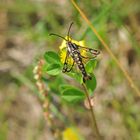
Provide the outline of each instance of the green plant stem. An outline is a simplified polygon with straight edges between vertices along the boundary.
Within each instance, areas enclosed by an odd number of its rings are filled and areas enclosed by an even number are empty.
[[[93,126],[94,130],[92,131],[95,131],[96,135],[98,140],[101,140],[101,138],[97,124],[94,112],[93,107],[92,107],[89,95],[86,85],[83,83],[82,85],[85,91],[86,96],[88,101],[91,113],[92,120],[93,122]]]

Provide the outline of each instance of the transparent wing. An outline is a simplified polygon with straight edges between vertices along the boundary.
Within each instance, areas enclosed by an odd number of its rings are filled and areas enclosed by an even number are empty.
[[[95,49],[85,47],[81,46],[75,44],[79,50],[82,57],[86,59],[92,59],[97,57],[100,53],[100,51]]]

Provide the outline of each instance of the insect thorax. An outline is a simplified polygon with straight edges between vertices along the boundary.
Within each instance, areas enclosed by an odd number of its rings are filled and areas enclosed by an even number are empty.
[[[76,45],[76,44],[73,43],[69,41],[68,43],[67,41],[67,46],[69,53],[75,53],[73,52],[78,51],[78,49]]]

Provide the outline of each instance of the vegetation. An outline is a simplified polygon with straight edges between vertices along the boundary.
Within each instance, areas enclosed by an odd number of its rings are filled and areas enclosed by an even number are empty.
[[[48,1],[50,0],[31,1],[9,0],[11,1],[2,1],[0,4],[0,69],[0,107],[0,140],[30,140],[34,139],[39,140],[87,140],[91,140],[95,139],[100,140],[140,140],[140,112],[139,108],[140,102],[140,77],[139,73],[140,65],[140,35],[140,29],[139,25],[140,13],[140,2],[137,0],[120,0],[72,1]],[[69,26],[72,21],[74,22],[70,35],[73,40],[71,41],[77,44],[81,42],[83,46],[100,50],[100,55],[95,59],[91,59],[84,62],[87,73],[92,76],[92,80],[88,80],[84,84],[82,75],[75,65],[70,73],[62,73],[63,65],[65,59],[66,53],[63,48],[66,47],[64,41],[56,37],[49,36],[50,33],[56,33],[66,37]],[[72,60],[68,60],[70,66]],[[85,52],[81,52],[85,56]]]

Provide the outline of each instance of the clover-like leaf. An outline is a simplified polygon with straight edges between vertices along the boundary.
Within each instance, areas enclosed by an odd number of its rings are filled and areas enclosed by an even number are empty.
[[[59,74],[61,71],[61,65],[59,64],[51,64],[46,66],[46,70],[47,74],[51,75],[55,75],[54,76]]]
[[[85,68],[88,73],[92,73],[96,66],[97,62],[97,60],[95,59],[90,59],[92,60],[88,61],[85,67]]]
[[[60,87],[61,89],[60,93],[61,91],[61,95],[62,99],[63,99],[68,102],[77,102],[82,100],[86,97],[85,96],[84,92],[72,86],[64,85],[66,86],[62,86]]]
[[[77,82],[82,83],[83,81],[82,74],[79,72],[73,71],[75,72],[72,72],[68,73],[68,75],[76,80]]]
[[[95,89],[97,84],[95,76],[92,74],[91,73],[92,79],[91,80],[87,80],[85,83],[88,90],[90,94],[94,94],[93,93]]]
[[[61,64],[59,55],[56,53],[52,51],[49,51],[45,53],[44,57],[47,63],[50,64],[55,64],[53,63],[57,64],[55,63]]]

